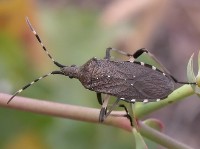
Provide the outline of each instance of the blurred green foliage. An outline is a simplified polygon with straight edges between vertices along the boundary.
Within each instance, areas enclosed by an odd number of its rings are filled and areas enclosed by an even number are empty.
[[[119,129],[101,125],[51,117],[25,112],[15,110],[0,108],[0,148],[4,148],[8,149],[19,146],[19,144],[15,146],[16,142],[20,137],[25,138],[29,138],[31,133],[38,138],[41,144],[46,144],[42,147],[38,147],[36,143],[34,148],[38,148],[59,149],[73,148],[77,149],[90,148],[100,149],[105,148],[113,148],[117,149],[126,148],[126,149],[135,147],[132,145],[133,138],[132,134]],[[40,18],[37,18],[43,32],[42,33],[38,32],[46,46],[57,61],[66,65],[76,64],[79,65],[84,64],[86,61],[95,56],[99,58],[103,58],[105,54],[105,48],[111,45],[113,36],[115,31],[102,29],[98,24],[98,12],[96,12],[85,10],[78,10],[74,8],[58,9],[52,9],[46,8],[37,13]],[[44,74],[52,70],[57,69],[47,57],[40,47],[38,45],[37,53],[41,54],[43,59],[42,62],[46,64],[44,68],[40,73],[36,66],[32,67],[31,63],[31,59],[27,58],[26,51],[23,41],[17,39],[13,39],[5,34],[1,33],[0,36],[0,48],[1,52],[0,57],[0,92],[12,93],[39,76]],[[46,99],[58,102],[99,108],[96,97],[96,94],[85,89],[77,80],[68,78],[61,76],[52,76],[43,80],[24,91],[20,96],[24,96],[46,100]],[[26,139],[22,139],[20,149],[24,149],[21,145],[25,143]]]

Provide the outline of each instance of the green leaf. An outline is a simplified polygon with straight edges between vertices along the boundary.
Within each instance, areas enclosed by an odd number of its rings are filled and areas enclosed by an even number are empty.
[[[197,86],[200,87],[200,53],[199,51],[198,58],[198,73],[196,79]]]
[[[200,85],[200,52],[198,55],[198,66],[199,68],[197,77],[196,78],[194,73],[193,66],[193,58],[194,54],[193,53],[189,60],[187,67],[187,73],[188,81],[191,82],[197,82],[197,85],[191,85],[195,93],[199,96],[200,96],[199,93],[200,95],[200,87],[199,89]]]
[[[134,128],[133,127],[132,132],[133,133],[135,140],[134,141],[135,145],[135,149],[148,149],[148,148],[144,140],[144,139],[138,131]]]
[[[199,89],[200,85],[200,53],[199,51],[198,58],[198,73],[196,77],[196,81],[197,85],[195,88],[195,93],[197,93],[197,94],[200,98],[200,87]]]
[[[193,53],[189,60],[187,67],[187,77],[189,82],[196,82],[196,81],[193,68],[193,59],[194,53]]]

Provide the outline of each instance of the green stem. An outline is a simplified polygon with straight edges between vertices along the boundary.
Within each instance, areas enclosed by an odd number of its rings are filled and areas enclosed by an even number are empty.
[[[140,131],[141,135],[161,145],[162,145],[167,148],[172,149],[193,149],[185,144],[181,143],[170,137],[148,126],[141,122],[139,124],[140,126],[139,133]]]
[[[192,85],[183,85],[183,86],[177,89],[172,93],[165,99],[158,102],[156,102],[148,103],[140,107],[138,107],[135,109],[135,113],[137,118],[140,118],[155,111],[172,103],[177,102],[184,99],[184,98],[189,96],[193,94],[194,94],[194,92],[191,86]]]

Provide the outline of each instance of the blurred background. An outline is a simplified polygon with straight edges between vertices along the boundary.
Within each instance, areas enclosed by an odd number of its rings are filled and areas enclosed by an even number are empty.
[[[144,47],[153,53],[174,76],[180,80],[186,80],[186,68],[189,58],[193,52],[197,55],[200,45],[200,1],[174,0],[175,1],[161,0],[141,1],[131,0],[122,1],[118,0],[112,0],[108,1],[104,0],[52,0],[48,1],[44,0],[0,0],[0,92],[11,94],[36,78],[53,70],[57,69],[43,51],[25,21],[25,17],[28,16],[32,24],[50,52],[57,61],[65,65],[69,65],[73,64],[82,65],[92,57],[103,58],[105,54],[105,49],[111,46],[132,53],[138,49]],[[87,148],[92,149],[113,148],[117,149],[124,148],[133,148],[133,137],[130,133],[112,127],[70,120],[40,115],[31,113],[8,109],[0,108],[0,149],[59,149],[74,148],[78,149]],[[164,125],[164,133],[194,148],[198,148],[200,144],[199,140],[200,136],[200,132],[199,128],[200,122],[200,101],[195,95],[183,101],[170,105],[148,116],[160,119]],[[39,82],[19,95],[70,104],[98,108],[100,107],[97,102],[95,93],[84,89],[77,80],[65,78],[61,76],[52,76]]]

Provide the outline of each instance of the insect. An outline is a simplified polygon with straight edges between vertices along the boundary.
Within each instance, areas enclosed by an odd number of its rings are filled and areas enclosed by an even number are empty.
[[[79,80],[85,88],[96,92],[98,101],[102,106],[99,117],[99,121],[103,122],[106,118],[118,104],[120,100],[131,103],[140,102],[152,102],[161,100],[167,97],[170,93],[174,91],[174,83],[187,84],[194,84],[196,83],[181,82],[176,79],[163,67],[164,70],[162,71],[151,65],[143,63],[145,62],[134,61],[144,53],[149,54],[154,60],[158,62],[158,61],[150,52],[145,49],[140,49],[133,54],[130,54],[123,51],[112,48],[107,48],[105,58],[103,59],[92,58],[83,65],[79,66],[74,65],[68,66],[63,65],[54,60],[42,42],[40,38],[32,26],[27,17],[26,22],[41,45],[43,49],[47,54],[54,64],[60,68],[61,70],[53,71],[39,78],[28,84],[21,89],[14,93],[14,95],[9,99],[8,103],[18,94],[24,90],[38,81],[42,79],[51,75],[57,74],[67,76],[70,78],[75,78]],[[111,60],[111,51],[115,51],[123,55],[130,57],[130,61],[123,61]],[[108,108],[108,101],[110,96],[116,96],[116,101]],[[102,94],[106,94],[105,98],[102,100]],[[128,115],[127,108],[122,105],[120,106],[124,107]]]

